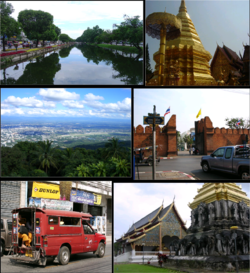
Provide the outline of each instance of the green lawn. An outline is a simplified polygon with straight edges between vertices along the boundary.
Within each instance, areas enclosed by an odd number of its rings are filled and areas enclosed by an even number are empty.
[[[153,272],[159,273],[157,272],[172,273],[184,273],[182,272],[164,268],[160,268],[149,265],[130,264],[129,264],[115,264],[114,267],[114,271],[115,273],[132,272],[150,272],[155,273]]]

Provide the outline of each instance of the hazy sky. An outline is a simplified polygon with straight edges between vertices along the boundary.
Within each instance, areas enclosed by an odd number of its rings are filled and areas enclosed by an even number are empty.
[[[147,116],[149,113],[153,113],[153,105],[156,105],[156,112],[163,116],[169,106],[170,106],[170,114],[165,115],[165,126],[174,113],[176,117],[177,130],[182,133],[187,131],[191,128],[195,127],[194,122],[209,115],[214,127],[222,128],[223,127],[227,128],[225,120],[227,118],[238,118],[249,119],[250,112],[250,93],[249,89],[181,89],[134,89],[134,126],[136,127],[140,124],[145,127],[147,125],[143,125],[143,116]],[[197,118],[196,117],[201,107],[202,115]]]
[[[123,119],[131,119],[131,89],[121,88],[59,88],[13,88],[9,89],[1,88],[1,115],[16,117],[14,116],[37,117],[45,116],[46,117],[93,117]]]
[[[10,15],[16,19],[17,19],[19,12],[26,9],[39,10],[50,13],[54,18],[54,24],[60,28],[62,33],[68,34],[71,38],[75,39],[82,35],[83,31],[89,27],[92,28],[97,25],[102,29],[106,30],[108,29],[112,30],[113,24],[119,24],[124,21],[123,17],[124,13],[131,17],[134,16],[139,15],[141,20],[143,15],[143,1],[70,1],[7,1],[13,5],[15,12]]]
[[[249,0],[243,1],[221,0],[212,1],[204,0],[195,1],[185,0],[187,11],[192,21],[204,47],[213,57],[217,46],[216,41],[221,48],[223,46],[222,42],[228,47],[239,55],[239,50],[243,56],[243,47],[242,42],[249,44],[249,38],[247,34],[249,31]],[[145,18],[150,14],[154,12],[164,12],[166,6],[166,12],[175,15],[179,14],[179,8],[182,0],[146,1],[146,9]],[[154,38],[150,37],[146,34],[145,37],[149,47],[149,51],[151,67],[154,71],[155,63],[153,60],[153,54],[159,50],[160,41]]]
[[[194,198],[197,194],[197,189],[201,188],[204,183],[114,183],[114,240],[119,238],[128,231],[132,224],[138,221],[162,205],[162,201],[164,200],[164,208],[173,202],[174,195],[175,197],[175,204],[180,215],[184,222],[187,221],[186,227],[189,227],[191,223],[190,218],[191,210],[188,206],[188,203],[192,203]],[[235,183],[242,186],[242,190],[246,192],[248,197],[250,197],[250,187],[249,183]]]

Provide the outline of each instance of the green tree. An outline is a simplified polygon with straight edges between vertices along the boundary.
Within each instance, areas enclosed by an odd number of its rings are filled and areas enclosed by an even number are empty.
[[[122,22],[120,25],[114,24],[115,27],[117,27],[119,33],[120,33],[119,37],[121,38],[123,42],[126,40],[140,51],[141,51],[140,43],[143,41],[143,21],[139,20],[139,17],[141,16],[136,16],[130,17],[126,15],[124,15],[124,18],[125,22]]]
[[[56,39],[57,41],[61,33],[61,29],[59,27],[55,26],[55,30],[57,37]]]
[[[74,40],[72,39],[66,34],[60,34],[59,39],[60,41],[65,42],[69,42]]]
[[[36,40],[36,48],[39,40],[43,40],[44,38],[45,33],[49,33],[51,29],[53,22],[53,17],[50,13],[41,11],[29,10],[24,10],[19,13],[18,17],[18,21],[27,37],[31,40]]]
[[[5,1],[0,1],[0,5],[1,23],[1,31],[3,47],[3,51],[5,51],[5,41],[6,35],[8,38],[14,35],[19,35],[21,32],[20,26],[19,24],[15,19],[10,16],[10,14],[14,12],[14,8],[13,8],[12,4],[8,3]]]
[[[10,176],[14,173],[19,176],[23,168],[24,168],[24,164],[26,159],[25,155],[19,148],[15,147],[9,148],[11,147],[1,147],[1,175],[4,176]]]
[[[116,158],[112,157],[110,161],[115,166],[114,170],[111,174],[110,176],[114,176],[125,177],[130,176],[130,171],[131,169],[130,162],[129,162],[125,159]]]
[[[124,153],[124,148],[120,146],[119,141],[119,140],[120,139],[112,137],[114,138],[107,140],[109,141],[105,144],[105,148],[106,158],[111,157],[109,158],[113,157],[115,158],[122,157]]]
[[[44,32],[40,37],[40,38],[43,42],[43,46],[44,45],[44,41],[46,40],[49,41],[53,41],[57,40],[58,36],[55,30],[55,27],[57,27],[53,24],[52,24],[49,29]]]
[[[152,74],[153,73],[151,68],[150,61],[149,53],[148,44],[146,44],[146,57],[145,55],[146,59],[146,74]]]
[[[250,122],[249,120],[245,120],[244,122],[243,118],[230,118],[232,119],[227,118],[225,119],[226,123],[226,127],[227,126],[231,129],[247,128],[250,128]],[[240,120],[240,124],[237,126],[236,127],[236,123]]]
[[[183,138],[184,142],[185,142],[189,145],[193,144],[193,139],[189,136],[191,135],[186,134]]]
[[[40,168],[45,169],[46,174],[48,173],[48,169],[52,166],[57,169],[55,157],[56,155],[56,149],[51,147],[53,141],[46,140],[48,141],[44,142],[46,141],[40,141],[38,147],[38,151],[34,153],[37,155],[37,159],[35,159],[35,161],[39,161],[40,165],[39,169]]]

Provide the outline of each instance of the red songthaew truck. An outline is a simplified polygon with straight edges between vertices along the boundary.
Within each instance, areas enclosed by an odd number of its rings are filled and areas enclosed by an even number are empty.
[[[91,215],[87,213],[83,213],[70,211],[43,209],[30,207],[28,208],[24,208],[14,209],[12,212],[12,238],[11,261],[15,260],[34,263],[44,266],[46,266],[47,258],[48,257],[58,258],[59,263],[63,265],[68,264],[71,254],[83,253],[88,252],[92,252],[98,256],[96,257],[103,257],[105,253],[106,240],[106,236],[95,232],[89,222]],[[32,240],[30,244],[31,246],[25,249],[22,249],[22,243],[18,237],[18,228],[19,214],[21,214],[23,221],[30,221],[32,228]]]

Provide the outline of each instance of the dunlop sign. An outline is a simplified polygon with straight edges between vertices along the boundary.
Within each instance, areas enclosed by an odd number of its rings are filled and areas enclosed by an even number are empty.
[[[59,185],[49,184],[34,182],[33,181],[32,196],[33,197],[41,198],[54,199],[60,199],[60,189]]]

